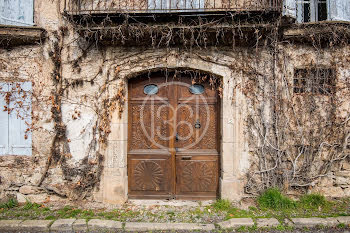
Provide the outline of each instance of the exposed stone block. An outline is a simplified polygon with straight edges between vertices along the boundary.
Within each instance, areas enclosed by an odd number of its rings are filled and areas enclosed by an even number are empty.
[[[254,223],[252,219],[250,218],[235,218],[222,222],[218,223],[219,226],[224,229],[231,228],[237,228],[242,226],[246,226],[249,227],[254,225]]]
[[[87,223],[86,219],[77,219],[73,224],[73,230],[74,232],[79,231],[87,232],[86,231],[88,230]]]
[[[22,221],[23,223],[23,220],[0,220],[0,231],[15,231],[19,229],[19,226]]]
[[[336,177],[335,182],[335,184],[341,186],[345,186],[343,185],[347,186],[349,185],[350,179],[345,177]]]
[[[339,171],[334,173],[336,174],[334,175],[339,176],[346,177],[350,177],[350,171]]]
[[[52,225],[50,229],[50,230],[55,232],[68,231],[72,231],[73,229],[73,223],[77,220],[75,219],[57,219]]]
[[[115,230],[122,229],[122,223],[120,222],[115,221],[111,220],[105,220],[93,219],[88,222],[88,229],[89,231],[96,230]]]
[[[344,197],[345,195],[343,189],[340,187],[321,187],[316,189],[315,190],[315,191],[320,193],[327,197]]]
[[[30,202],[35,203],[44,203],[48,201],[49,199],[49,195],[45,193],[40,193],[42,194],[34,194],[26,195],[26,197]]]
[[[26,220],[19,224],[19,231],[32,232],[48,232],[49,230],[49,226],[51,225],[52,221],[53,220]]]
[[[30,186],[26,185],[21,187],[20,186],[19,191],[20,193],[28,195],[26,194],[33,194],[38,193],[42,191],[41,189],[35,186]]]
[[[314,217],[312,218],[292,218],[292,225],[293,225],[298,228],[307,227],[326,226],[335,226],[339,223],[336,218],[318,218]]]
[[[27,202],[28,200],[28,198],[24,195],[20,193],[17,193],[16,196],[17,201],[19,204],[23,204]]]
[[[340,217],[336,217],[337,221],[340,223],[347,224],[345,225],[350,225],[350,216],[338,216]]]
[[[345,162],[342,164],[342,168],[345,170],[350,170],[350,163]]]
[[[350,188],[346,188],[345,190],[344,188],[344,196],[349,197],[350,197]]]
[[[258,227],[275,227],[281,224],[279,222],[277,219],[273,218],[260,218],[262,219],[258,219],[256,220],[257,226]]]

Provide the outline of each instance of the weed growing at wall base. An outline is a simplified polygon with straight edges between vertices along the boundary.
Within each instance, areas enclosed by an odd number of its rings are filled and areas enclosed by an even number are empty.
[[[9,199],[7,202],[3,203],[0,204],[0,209],[10,209],[18,206],[18,203],[16,199]]]
[[[302,196],[299,201],[298,204],[305,208],[310,209],[317,209],[325,207],[329,203],[323,195],[317,194],[307,194],[303,196]]]
[[[287,197],[282,194],[279,189],[275,188],[270,188],[265,191],[260,195],[258,199],[258,203],[261,208],[267,208],[275,210],[281,210],[294,208],[296,205],[295,201],[294,201]]]

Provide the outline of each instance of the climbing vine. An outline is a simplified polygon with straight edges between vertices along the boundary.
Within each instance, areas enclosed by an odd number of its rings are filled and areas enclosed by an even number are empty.
[[[242,93],[247,104],[241,108],[245,121],[245,137],[250,156],[250,166],[244,179],[246,194],[255,195],[268,187],[277,186],[287,191],[293,190],[304,192],[318,185],[322,179],[341,169],[342,162],[350,162],[350,111],[345,107],[350,96],[350,73],[343,72],[348,64],[350,30],[348,25],[340,24],[333,24],[326,28],[319,25],[298,25],[287,23],[287,19],[278,15],[272,21],[265,11],[259,15],[240,17],[240,13],[227,14],[220,17],[193,17],[189,20],[179,17],[168,20],[163,19],[149,23],[142,23],[129,14],[123,14],[116,20],[107,14],[99,20],[88,14],[78,18],[65,12],[63,16],[63,23],[57,32],[50,32],[46,43],[50,46],[48,54],[53,67],[51,74],[52,91],[49,96],[44,96],[50,107],[53,124],[53,137],[46,163],[37,185],[44,187],[49,186],[51,177],[56,175],[49,170],[61,169],[63,176],[62,190],[50,190],[62,196],[74,199],[85,199],[97,188],[101,178],[113,113],[117,112],[120,118],[125,108],[126,98],[123,69],[130,69],[134,66],[142,66],[144,70],[150,74],[155,71],[145,55],[150,50],[165,50],[173,54],[159,53],[152,54],[153,58],[160,60],[169,55],[179,58],[185,54],[206,62],[228,68],[236,74],[232,79],[234,86],[234,93],[232,101],[236,101],[236,92]],[[91,108],[96,117],[81,131],[82,135],[91,128],[91,136],[83,159],[77,163],[72,157],[70,145],[73,139],[68,137],[67,120],[63,112],[66,102],[78,106],[69,119],[75,121],[80,120],[84,113],[79,107]],[[296,66],[288,64],[292,61],[297,62],[302,70],[322,70],[331,69],[335,72],[335,91],[327,94],[296,90]],[[196,70],[179,69],[164,67],[164,74],[184,72],[191,75],[193,83],[209,82],[222,97],[223,89],[222,80],[214,75]],[[122,47],[116,63],[108,54],[110,45]],[[79,94],[80,99],[74,97],[74,92],[83,92],[91,87],[93,93]],[[91,63],[101,62],[93,72],[87,68]],[[297,45],[302,51],[298,57],[293,53]],[[229,60],[212,54],[222,54],[232,58]],[[320,71],[314,78],[319,80],[324,74]],[[293,35],[293,31],[302,30],[302,35]],[[314,55],[303,58],[309,52]],[[337,77],[344,77],[341,81]]]

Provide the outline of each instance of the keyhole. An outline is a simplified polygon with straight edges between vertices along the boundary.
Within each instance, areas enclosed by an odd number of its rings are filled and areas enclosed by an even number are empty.
[[[195,128],[197,129],[201,128],[201,125],[199,120],[197,120],[195,124]]]

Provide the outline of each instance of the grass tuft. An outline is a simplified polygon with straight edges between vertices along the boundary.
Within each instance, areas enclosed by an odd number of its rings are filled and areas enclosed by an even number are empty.
[[[232,206],[230,202],[230,201],[222,199],[218,199],[215,203],[212,204],[213,208],[217,211],[228,211],[230,210]]]
[[[23,207],[24,210],[35,210],[40,208],[41,206],[40,204],[29,202],[31,201],[27,201],[25,205]]]
[[[276,188],[270,188],[263,192],[258,198],[258,203],[261,208],[264,208],[276,210],[282,210],[294,208],[296,205],[295,201],[294,201],[289,198],[285,196]]]
[[[318,209],[323,207],[327,205],[328,202],[324,196],[320,194],[305,194],[300,198],[299,202],[302,207],[310,209]]]
[[[3,203],[0,204],[0,209],[10,209],[14,208],[18,206],[18,203],[16,199],[9,199],[7,202]]]

